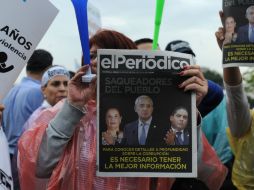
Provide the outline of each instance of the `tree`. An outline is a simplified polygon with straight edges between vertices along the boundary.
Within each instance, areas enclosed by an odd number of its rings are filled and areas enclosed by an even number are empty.
[[[218,84],[222,87],[223,87],[223,80],[222,75],[218,72],[204,67],[203,69],[202,67],[202,71],[206,79],[212,80],[214,82]]]
[[[253,107],[254,105],[254,92],[253,94],[254,90],[254,70],[253,68],[243,73],[244,87],[247,94],[250,106]]]

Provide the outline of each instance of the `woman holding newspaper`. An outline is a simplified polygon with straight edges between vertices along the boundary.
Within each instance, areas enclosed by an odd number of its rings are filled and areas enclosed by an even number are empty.
[[[58,189],[65,190],[86,189],[90,190],[95,189],[99,190],[106,189],[142,189],[147,190],[152,189],[151,184],[151,178],[108,178],[96,176],[96,78],[94,78],[90,84],[85,84],[81,82],[82,77],[86,72],[89,66],[83,66],[70,81],[67,100],[63,103],[59,103],[55,106],[42,113],[34,130],[26,132],[22,137],[19,143],[20,156],[25,155],[25,159],[21,160],[20,175],[21,187],[26,190],[38,188],[38,178],[49,178],[47,189]],[[207,153],[202,151],[212,150],[211,146],[203,141],[203,137],[198,126],[198,147],[202,147],[199,151],[199,178],[204,181],[209,188],[218,189],[220,185],[224,180],[226,170],[222,165],[214,152],[210,152],[208,160],[212,158],[212,166],[207,162],[202,160]],[[90,50],[94,55],[97,49],[101,48],[108,49],[136,49],[136,45],[127,37],[117,31],[101,30],[94,35],[90,40]],[[197,96],[197,104],[199,104],[207,93],[208,85],[198,65],[192,65],[184,68],[180,76],[191,76],[178,87],[186,91],[192,90],[196,92]],[[159,190],[171,189],[174,179],[170,178],[158,178],[154,189]],[[91,65],[93,65],[93,71],[95,71],[97,62],[96,55],[91,60]],[[215,172],[209,173],[209,180],[206,176],[207,168]]]

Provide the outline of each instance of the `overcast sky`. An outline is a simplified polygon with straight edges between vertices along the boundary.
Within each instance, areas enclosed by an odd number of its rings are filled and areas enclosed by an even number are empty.
[[[185,40],[189,42],[197,57],[197,63],[222,73],[221,58],[221,52],[217,46],[214,34],[217,29],[221,24],[219,19],[218,12],[222,6],[222,0],[165,0],[163,16],[161,26],[159,40],[160,46],[163,50],[169,41],[180,39]],[[134,40],[144,37],[153,37],[155,8],[156,0],[91,0],[91,3],[99,9],[101,14],[102,27],[119,31],[123,33]],[[71,0],[50,0],[59,9],[59,13],[38,46],[38,48],[43,48],[50,51],[54,57],[54,64],[63,65],[71,70],[75,70],[75,62],[80,64],[81,48],[74,10],[72,5]]]

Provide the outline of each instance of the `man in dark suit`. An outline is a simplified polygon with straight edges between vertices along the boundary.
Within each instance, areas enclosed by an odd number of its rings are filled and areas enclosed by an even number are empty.
[[[168,145],[188,145],[190,140],[190,136],[188,130],[186,129],[188,122],[188,111],[183,107],[176,107],[170,116],[170,122],[171,126],[166,135],[165,140]]]
[[[241,43],[254,43],[254,6],[252,5],[253,6],[249,6],[246,10],[246,18],[248,19],[249,23],[246,25],[239,27],[237,34],[237,37],[236,42]]]
[[[151,98],[150,97],[145,95],[142,95],[136,98],[134,110],[138,115],[138,120],[132,122],[127,124],[124,128],[124,144],[127,145],[158,145],[158,137],[159,137],[162,130],[159,129],[159,126],[156,125],[153,118],[152,119],[153,107],[153,102]]]

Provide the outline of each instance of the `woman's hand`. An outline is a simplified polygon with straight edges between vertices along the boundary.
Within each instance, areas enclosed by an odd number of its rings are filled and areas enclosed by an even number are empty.
[[[202,100],[206,95],[208,91],[208,83],[203,74],[199,65],[188,65],[190,66],[185,66],[183,71],[180,72],[179,75],[184,76],[190,76],[190,78],[189,78],[179,85],[179,89],[180,88],[184,89],[184,91],[188,91],[191,90],[195,92],[196,92],[196,102],[197,106],[199,105]]]
[[[82,76],[85,75],[85,74],[89,67],[88,65],[81,67],[76,73],[74,77],[69,81],[68,88],[68,94],[67,98],[70,104],[74,105],[72,106],[82,107],[90,100],[95,99],[96,97],[96,77],[89,83],[83,83],[82,80]]]
[[[225,40],[225,31],[224,27],[219,27],[216,33],[215,34],[217,41],[218,45],[220,48],[221,49],[222,49],[224,40]],[[220,11],[219,13],[222,24],[223,23],[224,15],[223,11]]]

